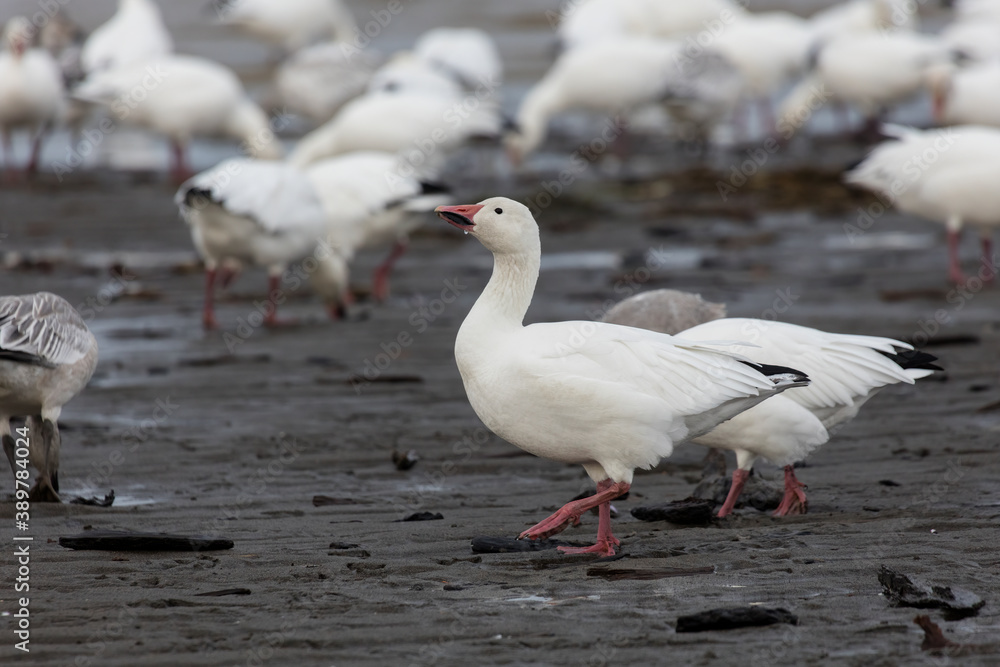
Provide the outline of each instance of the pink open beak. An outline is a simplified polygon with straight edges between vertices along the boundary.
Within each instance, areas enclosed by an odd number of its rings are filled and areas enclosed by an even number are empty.
[[[483,205],[462,205],[458,206],[439,206],[434,210],[440,217],[454,226],[465,231],[469,231],[475,227],[473,220],[474,216],[483,208]]]

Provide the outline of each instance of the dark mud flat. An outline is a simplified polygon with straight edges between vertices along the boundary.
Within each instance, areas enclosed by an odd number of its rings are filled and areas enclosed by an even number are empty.
[[[687,498],[699,480],[703,450],[686,444],[656,470],[639,474],[614,523],[627,555],[609,564],[547,552],[473,554],[470,541],[477,536],[512,537],[591,485],[580,470],[520,455],[484,431],[468,405],[451,355],[455,332],[489,275],[488,256],[478,244],[432,218],[400,264],[387,305],[358,304],[348,322],[329,323],[310,294],[292,290],[284,313],[304,320],[288,330],[245,329],[265,281],[257,272],[241,277],[219,311],[223,331],[204,334],[198,326],[202,284],[168,186],[99,178],[2,192],[3,250],[20,252],[23,262],[1,274],[5,293],[50,289],[89,309],[103,356],[92,386],[64,411],[61,485],[69,495],[117,495],[113,507],[34,506],[31,518],[31,655],[13,660],[11,616],[0,617],[4,665],[204,665],[747,664],[938,665],[944,658],[924,655],[913,609],[889,606],[877,577],[881,564],[921,579],[972,591],[987,601],[978,614],[952,623],[929,611],[949,639],[962,645],[989,644],[1000,626],[1000,408],[1000,288],[959,295],[946,286],[942,228],[886,213],[852,247],[843,225],[856,223],[858,197],[838,190],[831,174],[810,199],[815,174],[767,174],[783,194],[801,188],[802,196],[771,199],[761,180],[722,204],[711,182],[692,190],[686,174],[662,174],[623,186],[600,179],[596,168],[541,215],[547,261],[529,320],[591,318],[632,290],[671,286],[729,302],[731,315],[774,318],[841,331],[881,334],[926,342],[948,373],[919,385],[886,389],[798,474],[809,486],[810,514],[781,520],[748,507],[703,527],[636,521],[631,508]],[[140,553],[67,550],[57,541],[91,528],[224,537],[236,545],[229,551]],[[677,635],[677,618],[712,609],[749,606],[787,609],[799,623]],[[12,607],[13,546],[2,539],[3,610]],[[14,510],[8,477],[1,478],[0,535],[10,535]],[[595,536],[596,516],[558,538],[583,543]],[[420,459],[409,471],[396,470],[391,453],[414,450]],[[353,276],[361,289],[378,256],[359,260]],[[971,654],[961,664],[996,665],[1000,655]],[[538,185],[525,177],[509,195],[535,196]],[[443,520],[398,522],[416,512],[441,513]],[[652,249],[663,253],[655,271],[646,256]],[[112,278],[107,269],[118,262],[125,279]],[[780,480],[779,471],[762,465],[760,474]],[[900,248],[899,238],[928,242]],[[487,191],[458,195],[475,202]]]

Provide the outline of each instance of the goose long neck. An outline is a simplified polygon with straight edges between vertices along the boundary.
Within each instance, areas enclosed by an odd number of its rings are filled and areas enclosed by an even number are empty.
[[[476,317],[488,317],[493,326],[516,327],[522,326],[525,315],[530,305],[539,274],[540,256],[540,247],[537,246],[530,251],[514,254],[498,254],[494,256],[494,268],[490,281],[474,307],[473,311]]]

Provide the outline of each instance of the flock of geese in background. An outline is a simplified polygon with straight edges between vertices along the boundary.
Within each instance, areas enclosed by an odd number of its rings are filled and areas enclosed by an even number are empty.
[[[852,108],[887,139],[845,177],[901,209],[948,224],[952,281],[963,284],[958,235],[966,223],[982,230],[982,281],[993,279],[991,233],[1000,216],[1000,0],[957,0],[954,20],[936,35],[920,33],[912,1],[848,0],[806,19],[786,12],[752,13],[730,0],[580,0],[567,6],[558,29],[561,51],[545,76],[528,92],[511,121],[500,112],[503,65],[490,35],[472,28],[437,28],[422,35],[410,50],[385,57],[359,45],[360,29],[341,0],[228,0],[216,4],[220,19],[287,52],[273,81],[277,105],[316,127],[285,153],[274,118],[252,99],[231,69],[205,58],[176,53],[154,0],[120,0],[117,14],[85,39],[61,13],[38,25],[18,17],[7,23],[0,63],[0,126],[9,167],[11,131],[24,127],[33,134],[27,171],[36,171],[45,130],[62,123],[76,130],[104,123],[133,125],[166,138],[173,148],[172,174],[180,185],[176,199],[207,270],[203,326],[216,328],[213,293],[247,265],[266,268],[272,293],[293,263],[314,257],[309,280],[335,319],[351,305],[347,271],[360,248],[391,245],[393,249],[374,274],[373,295],[385,299],[390,273],[422,211],[432,211],[481,241],[496,257],[493,277],[459,333],[455,355],[473,407],[488,427],[509,441],[543,457],[583,465],[599,487],[597,496],[574,502],[523,534],[535,539],[553,535],[593,506],[601,510],[596,553],[615,553],[608,503],[628,489],[634,468],[652,466],[683,439],[737,452],[738,465],[721,517],[731,512],[756,458],[785,466],[785,495],[778,514],[805,511],[805,496],[791,466],[822,444],[883,385],[912,382],[934,371],[933,358],[898,340],[828,333],[787,324],[727,318],[694,297],[668,292],[641,295],[601,323],[521,324],[534,289],[540,252],[537,227],[527,207],[505,198],[453,207],[436,181],[450,155],[480,137],[502,142],[511,164],[518,167],[543,145],[553,119],[570,110],[647,117],[651,109],[660,114],[662,132],[721,145],[740,142],[787,141],[825,105],[850,121]],[[39,473],[32,498],[58,500],[58,410],[87,383],[96,362],[96,343],[77,313],[55,294],[0,298],[0,424],[5,452],[16,466],[9,418],[27,415],[33,443],[31,462]],[[230,136],[246,153],[193,176],[186,155],[192,138]],[[894,106],[927,92],[935,122],[947,128],[920,130],[880,123]],[[583,345],[567,350],[560,342],[581,324],[589,327]],[[758,347],[709,343],[721,340],[749,341]],[[265,322],[279,324],[274,304]]]

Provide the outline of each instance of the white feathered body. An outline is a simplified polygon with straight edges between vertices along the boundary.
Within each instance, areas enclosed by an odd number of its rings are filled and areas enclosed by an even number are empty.
[[[121,67],[92,75],[74,90],[74,96],[82,100],[107,106],[116,120],[163,134],[182,144],[197,136],[227,136],[243,141],[258,158],[274,158],[280,156],[280,147],[270,130],[267,116],[246,94],[237,76],[228,68],[206,59],[190,56],[166,56]]]
[[[46,124],[54,123],[60,120],[64,109],[62,77],[58,65],[47,51],[40,49],[29,49],[19,59],[8,51],[0,52],[0,129],[9,130],[23,127],[33,131]]]
[[[0,427],[6,431],[10,417],[40,415],[53,421],[57,420],[62,407],[85,387],[96,367],[98,356],[97,342],[78,313],[62,298],[46,291],[30,295],[0,297]],[[3,358],[5,354],[24,355],[36,361],[15,361]]]
[[[340,0],[229,0],[219,7],[218,12],[222,23],[235,26],[261,39],[293,51],[308,45],[312,41],[323,38],[335,38],[341,41],[348,41],[354,37],[355,23],[349,11]]]
[[[81,62],[84,72],[91,73],[139,63],[145,60],[170,54],[173,50],[173,41],[163,22],[159,8],[153,0],[120,0],[117,13],[107,22],[95,30],[86,40],[81,53]]]
[[[226,161],[211,170],[199,174],[182,185],[176,196],[176,201],[190,226],[194,245],[210,270],[220,265],[235,266],[249,265],[265,267],[274,275],[278,275],[291,263],[313,252],[319,240],[326,236],[326,217],[316,193],[302,171],[283,162],[235,159]]]
[[[414,156],[410,163],[415,168],[439,164],[446,154],[474,135],[496,135],[499,131],[500,120],[496,108],[480,105],[468,110],[463,100],[420,92],[374,93],[357,98],[346,104],[334,118],[302,139],[288,158],[293,164],[304,166],[327,157],[358,151],[403,152]]]
[[[986,229],[1000,225],[1000,189],[994,186],[1000,181],[1000,129],[975,126],[958,126],[932,130],[897,129],[898,137],[877,146],[863,162],[845,176],[845,181],[883,194],[902,211],[949,224],[954,230],[967,223]]]

